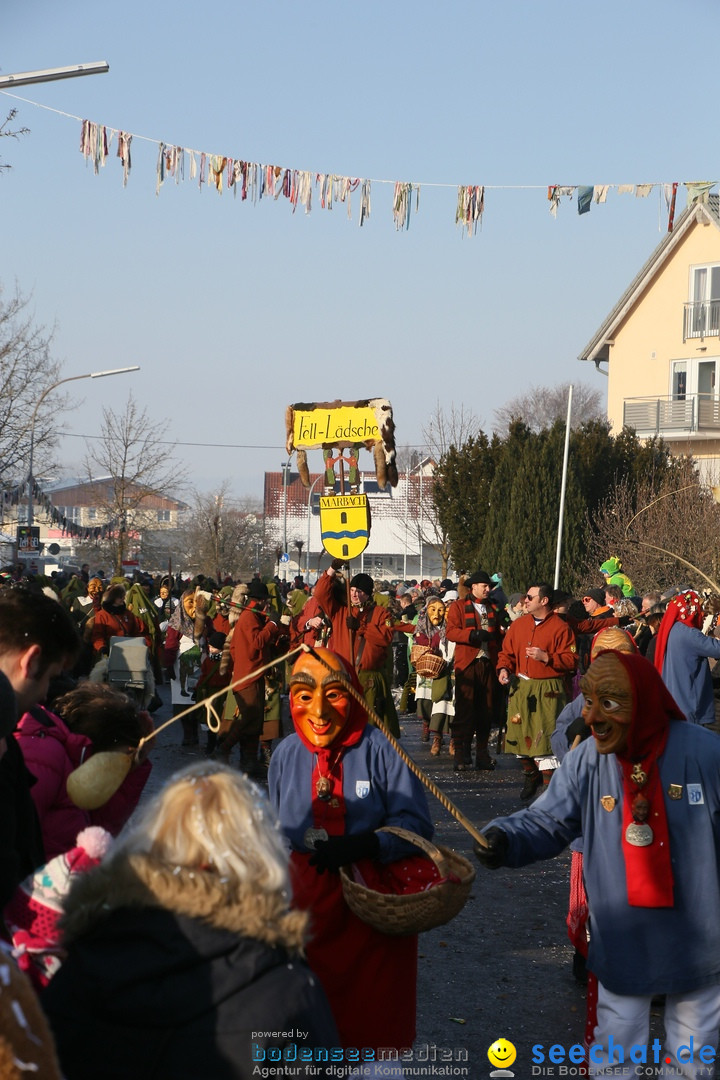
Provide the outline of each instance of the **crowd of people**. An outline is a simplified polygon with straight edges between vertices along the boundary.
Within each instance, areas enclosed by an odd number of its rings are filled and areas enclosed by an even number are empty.
[[[332,1075],[330,1049],[410,1047],[415,1036],[417,936],[391,937],[359,919],[346,902],[340,870],[347,866],[374,890],[399,893],[433,887],[428,861],[388,826],[430,840],[433,829],[422,785],[378,727],[401,739],[403,715],[416,714],[421,723],[421,767],[447,752],[464,783],[486,783],[500,752],[515,758],[522,781],[518,813],[490,823],[475,853],[490,868],[521,866],[574,846],[569,925],[578,956],[577,975],[599,990],[587,1037],[590,1074],[616,1069],[608,1044],[643,1040],[652,997],[666,995],[666,1040],[672,1066],[688,1077],[710,1076],[702,1062],[686,1063],[678,1051],[684,1038],[717,1048],[720,1013],[720,953],[714,912],[720,881],[714,661],[720,658],[716,598],[685,588],[639,594],[614,556],[576,598],[540,580],[506,596],[502,575],[479,569],[454,579],[381,582],[334,559],[311,587],[302,580],[100,580],[86,568],[69,579],[17,582],[9,571],[0,578],[0,880],[3,937],[17,967],[37,991],[51,1027],[43,1038],[59,1076],[249,1077],[261,1055],[306,1052],[307,1075]],[[138,810],[151,767],[153,716],[167,684],[179,740],[197,759]],[[100,801],[78,799],[76,779],[94,756],[100,770],[112,755],[128,762]],[[141,670],[122,687],[114,651],[130,640],[142,649]],[[592,1059],[593,1040],[606,1056]]]

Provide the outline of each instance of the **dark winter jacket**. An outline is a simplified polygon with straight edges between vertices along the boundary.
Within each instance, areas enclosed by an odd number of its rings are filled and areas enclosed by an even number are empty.
[[[166,867],[143,855],[109,862],[78,879],[67,900],[64,926],[68,957],[43,994],[43,1006],[51,1022],[66,1080],[231,1080],[249,1080],[267,1047],[278,1047],[292,1055],[292,1043],[300,1047],[338,1047],[337,1033],[323,990],[299,955],[306,916],[299,912],[279,912],[273,899],[223,884],[215,873]],[[324,1077],[326,1068],[316,1063],[294,1074]]]

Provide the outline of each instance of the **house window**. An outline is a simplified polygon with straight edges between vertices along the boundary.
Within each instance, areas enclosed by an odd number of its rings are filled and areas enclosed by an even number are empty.
[[[710,265],[691,268],[691,298],[689,328],[691,336],[707,336],[720,334],[720,265]]]
[[[687,393],[687,361],[675,361],[672,366],[672,398],[676,401],[684,401]]]
[[[87,511],[88,520],[96,520],[97,514],[97,509],[94,507],[89,507]]]
[[[80,508],[75,506],[58,506],[57,509],[61,516],[64,516],[68,522],[78,523],[80,520]]]
[[[171,519],[171,510],[157,510],[157,519],[159,523],[169,523]]]

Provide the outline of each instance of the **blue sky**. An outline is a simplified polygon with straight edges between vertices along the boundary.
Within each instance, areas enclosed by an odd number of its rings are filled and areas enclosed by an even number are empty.
[[[2,116],[13,106],[30,135],[0,143],[0,157],[13,168],[0,177],[3,214],[0,283],[31,295],[36,322],[55,327],[53,351],[65,375],[138,363],[139,374],[75,384],[84,404],[63,416],[62,474],[78,476],[87,437],[99,434],[102,405],[124,406],[130,388],[172,441],[235,444],[235,449],[178,446],[173,455],[189,476],[178,494],[213,490],[226,478],[237,496],[261,496],[263,470],[278,469],[284,457],[284,409],[291,402],[386,395],[393,403],[399,444],[419,444],[423,423],[436,406],[467,405],[490,430],[495,409],[530,386],[572,380],[604,388],[604,379],[575,358],[666,230],[667,216],[657,188],[644,200],[610,191],[607,202],[578,217],[575,201],[563,201],[555,220],[548,211],[546,184],[667,183],[720,178],[712,116],[715,85],[703,42],[718,37],[716,0],[659,0],[564,6],[507,0],[503,3],[370,0],[361,6],[277,0],[272,5],[220,0],[208,5],[106,0],[5,0],[0,11],[0,74],[107,59],[109,74],[20,88],[15,93],[47,110],[2,94]],[[356,177],[420,183],[420,206],[407,231],[395,231],[391,184],[372,183],[372,218],[359,229],[357,193],[350,222],[343,206],[294,213],[284,198],[254,204],[171,178],[155,196],[157,144],[161,141],[249,161]],[[97,177],[79,152],[80,125],[75,116],[133,133],[132,170],[125,189],[115,145]],[[483,229],[469,240],[454,223],[458,184],[486,184]]]

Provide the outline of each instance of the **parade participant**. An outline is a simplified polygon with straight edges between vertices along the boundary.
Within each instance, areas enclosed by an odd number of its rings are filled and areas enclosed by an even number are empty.
[[[436,756],[441,752],[444,732],[449,734],[455,712],[453,697],[452,663],[456,645],[447,639],[446,605],[439,596],[430,596],[417,621],[413,637],[414,644],[427,647],[445,660],[445,668],[440,676],[431,679],[418,675],[415,692],[418,713],[423,721],[423,741],[427,741],[425,733],[432,739],[430,754]]]
[[[176,598],[171,595],[170,584],[166,578],[161,584],[159,590],[158,595],[153,602],[158,611],[159,626],[160,630],[163,634],[167,631],[169,621],[179,602]]]
[[[583,842],[581,836],[571,842],[570,899],[567,919],[568,935],[575,948],[573,960],[573,974],[580,983],[587,983],[586,963],[588,940],[588,909],[583,877]],[[590,729],[585,725],[582,713],[585,705],[584,695],[580,691],[577,696],[565,706],[557,720],[555,728],[551,736],[551,749],[561,764],[569,751],[574,749],[586,738],[590,736]],[[636,652],[637,648],[631,635],[621,628],[613,627],[599,630],[592,641],[588,661],[593,661],[601,652],[612,650],[629,653]]]
[[[704,619],[701,599],[695,591],[687,591],[673,597],[668,604],[658,630],[654,654],[654,665],[661,674],[666,686],[689,722],[706,726],[715,722],[715,707],[711,672],[708,662],[709,658],[720,659],[720,641],[714,636],[706,636],[701,629]]]
[[[577,652],[573,633],[562,617],[552,611],[551,604],[553,589],[549,584],[532,584],[528,590],[525,600],[526,614],[511,624],[504,637],[497,663],[498,680],[501,684],[510,687],[507,716],[506,751],[520,756],[525,778],[521,799],[531,799],[540,786],[549,782],[554,764],[550,741],[555,722],[567,700],[565,680],[575,671]]]
[[[144,623],[129,610],[126,604],[126,590],[124,584],[116,583],[110,585],[103,595],[101,604],[91,623],[88,623],[86,631],[97,658],[108,655],[111,637],[145,637],[146,631]]]
[[[206,631],[210,632],[209,620],[196,619],[196,608],[195,589],[189,588],[182,593],[179,604],[169,619],[164,645],[164,665],[171,681],[171,700],[174,717],[183,713],[191,703],[191,693],[188,688],[188,680],[200,669],[206,652],[207,638]],[[182,746],[187,747],[199,745],[198,727],[199,719],[197,714],[189,713],[181,719],[183,732]]]
[[[217,753],[221,759],[227,761],[235,745],[240,745],[241,768],[253,775],[261,775],[258,755],[260,739],[263,734],[265,711],[265,679],[263,674],[253,674],[275,658],[275,644],[288,635],[289,617],[285,616],[275,621],[268,613],[270,598],[269,587],[256,578],[248,584],[247,601],[233,629],[229,650],[233,662],[232,683],[243,680],[240,684],[232,687],[236,708],[236,714],[227,732],[220,741]]]
[[[453,602],[447,613],[447,638],[455,644],[454,664],[455,676],[455,715],[452,723],[455,757],[453,769],[463,771],[472,764],[472,740],[476,739],[475,766],[477,770],[493,770],[496,763],[489,753],[488,746],[493,719],[496,714],[499,691],[495,670],[506,620],[503,612],[488,598],[493,584],[490,577],[484,570],[479,570],[463,580],[467,595]]]
[[[634,596],[634,590],[632,582],[628,576],[622,572],[623,566],[622,562],[618,557],[614,556],[607,560],[601,565],[600,570],[605,579],[606,584],[611,586],[615,585],[621,588],[623,596],[630,597]]]
[[[139,821],[122,835],[100,866],[76,877],[66,902],[61,928],[68,957],[43,994],[42,1002],[54,1031],[64,1075],[70,1080],[125,1080],[129,1077],[222,1077],[231,1080],[248,1080],[259,1072],[259,1054],[267,1048],[337,1047],[337,1033],[323,990],[301,957],[308,916],[289,909],[288,858],[263,793],[238,772],[214,763],[202,763],[177,774],[147,806]],[[320,1063],[304,1065],[298,1060],[290,1067],[294,1076],[326,1077],[330,1066]]]
[[[548,790],[527,810],[492,822],[484,831],[487,848],[475,848],[479,859],[488,867],[519,866],[556,855],[581,833],[584,839],[584,869],[592,929],[587,965],[599,980],[597,1023],[590,1055],[590,1075],[636,1076],[636,1065],[626,1057],[628,1047],[648,1045],[652,996],[665,993],[665,1050],[659,1076],[710,1077],[714,1071],[682,1048],[709,1046],[714,1061],[720,1021],[720,927],[716,915],[720,901],[720,741],[697,725],[687,724],[655,668],[644,657],[611,651],[598,656],[583,679],[584,719],[594,735],[566,757]],[[610,1046],[625,1048],[625,1061],[614,1065]]]
[[[296,907],[310,911],[314,933],[307,947],[308,961],[326,989],[340,1033],[341,1046],[410,1048],[415,1037],[417,936],[385,936],[359,920],[345,904],[338,869],[355,861],[375,858],[385,865],[415,850],[393,835],[375,832],[381,827],[394,825],[429,838],[433,832],[423,788],[381,732],[368,723],[364,710],[347,688],[360,689],[354,672],[345,659],[323,648],[297,660],[290,678],[290,706],[296,733],[283,740],[274,754],[269,771],[270,796],[290,844]]]
[[[400,734],[397,716],[390,704],[391,692],[385,675],[387,658],[393,635],[393,620],[387,608],[373,601],[373,580],[368,574],[358,573],[350,580],[350,607],[334,587],[336,575],[343,565],[342,560],[334,559],[326,572],[317,580],[314,596],[332,623],[332,633],[328,641],[328,647],[347,660],[356,669],[367,703],[381,718],[397,738]]]
[[[86,595],[76,595],[69,605],[70,614],[74,621],[83,640],[82,650],[73,669],[73,675],[79,677],[88,675],[96,659],[95,653],[90,642],[90,630],[95,616],[100,609],[103,591],[102,581],[97,577],[93,577],[87,582]]]

